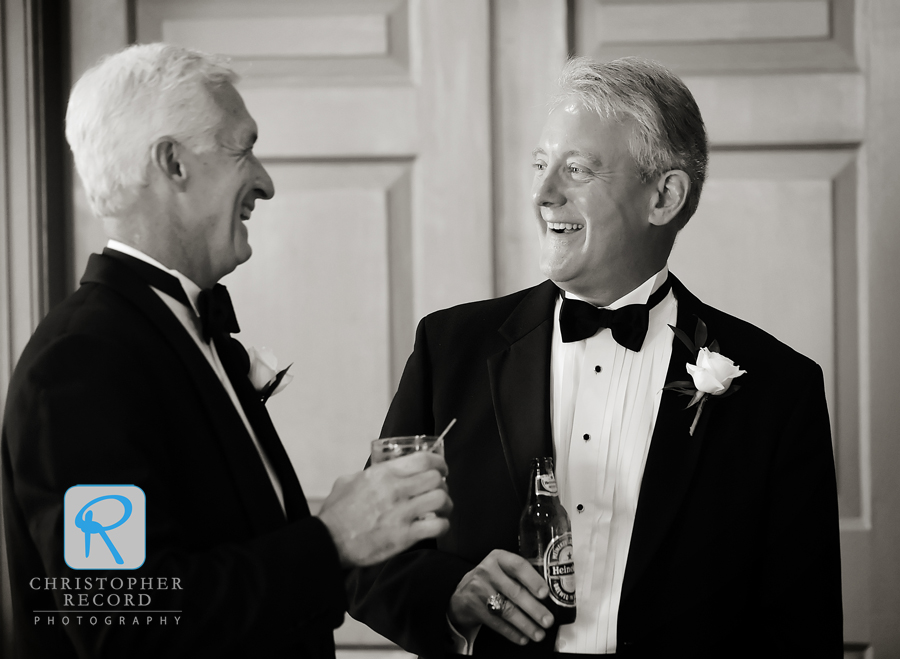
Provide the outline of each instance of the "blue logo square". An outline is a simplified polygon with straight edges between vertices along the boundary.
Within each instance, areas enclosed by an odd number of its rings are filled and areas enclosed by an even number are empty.
[[[103,570],[114,569],[136,569],[142,566],[146,557],[146,497],[142,489],[133,485],[76,485],[68,489],[64,497],[64,558],[70,568]]]

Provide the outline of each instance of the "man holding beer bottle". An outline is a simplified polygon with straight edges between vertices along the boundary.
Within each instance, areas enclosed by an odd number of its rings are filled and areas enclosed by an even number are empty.
[[[601,64],[585,59],[569,61],[534,155],[533,209],[540,236],[544,284],[502,298],[458,306],[426,316],[382,430],[383,435],[432,434],[454,417],[460,420],[445,442],[449,490],[455,504],[446,536],[419,545],[378,566],[356,570],[349,581],[352,615],[407,649],[429,658],[465,653],[491,657],[558,656],[678,657],[842,656],[842,620],[837,499],[829,421],[820,367],[757,328],[700,302],[669,272],[667,262],[677,234],[696,210],[707,166],[707,139],[699,109],[684,82],[656,63],[629,58]],[[563,523],[540,548],[529,547],[523,510],[538,482],[530,473],[534,459],[554,457],[557,494],[570,519],[574,565],[558,560],[565,546]],[[553,618],[547,566],[559,577],[574,575],[577,614],[573,622]],[[774,373],[790,373],[790,391],[777,391]]]

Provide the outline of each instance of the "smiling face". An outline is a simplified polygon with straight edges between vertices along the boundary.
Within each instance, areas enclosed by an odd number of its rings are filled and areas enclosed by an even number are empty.
[[[649,218],[656,199],[656,182],[641,182],[638,168],[627,146],[633,125],[599,116],[573,97],[564,100],[551,112],[543,129],[538,148],[534,150],[532,196],[535,216],[539,226],[541,251],[540,264],[543,273],[563,289],[597,304],[608,304],[637,287],[666,264],[664,255],[661,262]]]
[[[223,114],[216,137],[217,144],[212,150],[192,153],[188,163],[189,183],[185,202],[188,208],[183,214],[180,241],[193,273],[184,273],[203,288],[207,288],[249,259],[252,253],[245,222],[249,220],[257,199],[270,199],[274,194],[274,186],[270,177],[252,151],[257,135],[257,126],[234,87],[226,83],[211,94]]]

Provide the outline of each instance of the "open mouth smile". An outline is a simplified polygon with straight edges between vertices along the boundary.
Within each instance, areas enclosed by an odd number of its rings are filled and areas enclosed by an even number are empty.
[[[572,233],[584,229],[584,224],[570,223],[548,222],[547,223],[548,228],[554,232],[559,234]]]

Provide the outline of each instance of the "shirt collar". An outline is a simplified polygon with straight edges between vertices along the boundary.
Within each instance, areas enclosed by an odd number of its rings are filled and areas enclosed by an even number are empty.
[[[668,277],[669,273],[667,263],[662,269],[630,292],[624,295],[610,304],[601,308],[612,309],[617,309],[628,305],[637,304],[646,304],[652,294],[662,286]],[[562,291],[566,298],[585,301],[578,296],[568,292]]]
[[[136,248],[113,239],[108,239],[107,247],[123,253],[143,261],[177,278],[180,282],[191,304],[193,310],[195,314],[199,315],[197,304],[198,297],[201,290],[193,281],[178,271],[168,268],[159,262]]]

